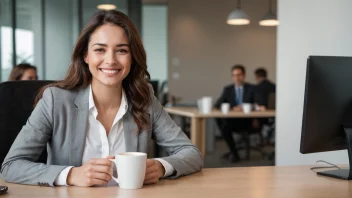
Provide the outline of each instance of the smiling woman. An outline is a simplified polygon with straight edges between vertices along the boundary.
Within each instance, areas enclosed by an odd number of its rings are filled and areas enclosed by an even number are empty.
[[[94,15],[80,35],[72,56],[72,63],[64,80],[52,85],[48,85],[47,87],[58,87],[63,89],[74,90],[78,88],[85,88],[92,83],[93,95],[102,95],[94,92],[106,89],[98,89],[103,84],[113,86],[107,86],[111,89],[116,89],[116,87],[124,88],[128,101],[133,104],[131,109],[134,119],[140,131],[143,127],[149,127],[145,116],[144,115],[150,102],[149,98],[144,97],[151,94],[147,83],[150,77],[147,70],[146,59],[146,54],[139,35],[137,29],[127,16],[120,12],[108,11],[100,11]],[[107,74],[111,68],[118,68],[123,71],[118,75],[110,77]],[[46,88],[45,86],[38,95],[37,102]],[[120,94],[121,99],[121,90],[116,92]],[[126,52],[121,54],[121,50]],[[107,93],[114,93],[109,91]],[[101,70],[104,69],[105,73]]]
[[[148,152],[148,142],[153,136],[157,143],[165,149],[169,156],[164,158],[147,160],[144,184],[154,184],[161,178],[175,178],[193,173],[200,170],[203,165],[203,160],[199,151],[169,116],[154,96],[148,82],[150,78],[146,63],[146,54],[139,35],[135,27],[127,16],[117,11],[99,11],[92,18],[79,37],[73,52],[71,65],[64,80],[47,86],[38,94],[36,107],[14,142],[1,167],[1,174],[6,181],[25,184],[50,186],[61,185],[91,186],[112,183],[112,163],[109,159],[120,153],[127,152]],[[47,144],[48,160],[46,165],[34,163]]]

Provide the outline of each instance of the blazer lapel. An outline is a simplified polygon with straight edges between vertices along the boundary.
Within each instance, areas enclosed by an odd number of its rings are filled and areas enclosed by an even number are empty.
[[[75,102],[76,107],[75,112],[75,120],[72,121],[73,124],[72,131],[70,131],[70,151],[69,164],[75,166],[81,166],[82,164],[82,158],[85,145],[87,130],[88,123],[89,107],[89,85],[88,87],[80,90],[78,92]]]
[[[131,108],[129,107],[127,112],[126,113],[123,117],[123,126],[124,132],[125,146],[126,152],[134,152],[138,151],[138,127],[134,121],[130,110]]]

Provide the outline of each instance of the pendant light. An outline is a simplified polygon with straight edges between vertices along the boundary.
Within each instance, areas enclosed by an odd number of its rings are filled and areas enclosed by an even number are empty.
[[[104,1],[100,1],[101,3],[96,7],[100,10],[114,10],[118,7],[114,4],[113,0],[105,0]]]
[[[259,23],[259,25],[264,26],[278,26],[279,24],[279,20],[278,22],[277,17],[274,13],[272,7],[273,7],[273,3],[272,0],[269,0],[269,11],[263,18]]]
[[[246,25],[250,23],[249,17],[248,16],[241,8],[241,4],[242,4],[241,0],[237,0],[237,8],[230,13],[227,19],[227,24],[232,25]]]

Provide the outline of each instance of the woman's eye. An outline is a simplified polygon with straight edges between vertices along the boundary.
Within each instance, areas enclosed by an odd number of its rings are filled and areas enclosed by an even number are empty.
[[[100,52],[104,52],[104,49],[100,48],[96,49],[93,51]]]
[[[118,50],[117,51],[117,52],[122,53],[127,53],[128,51],[124,49],[120,49]]]

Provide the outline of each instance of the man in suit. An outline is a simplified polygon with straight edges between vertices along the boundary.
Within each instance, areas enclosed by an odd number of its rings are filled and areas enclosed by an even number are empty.
[[[233,83],[225,87],[220,97],[217,101],[215,105],[216,108],[220,108],[222,103],[229,103],[232,110],[235,111],[242,111],[242,103],[254,103],[254,86],[250,84],[245,82],[245,70],[244,66],[240,65],[234,65],[232,68],[232,77]],[[222,135],[228,146],[230,150],[230,152],[223,155],[223,158],[228,158],[231,162],[236,162],[240,160],[235,141],[232,136],[232,132],[237,131],[247,130],[251,127],[252,119],[218,119],[216,120],[221,131]]]
[[[255,75],[257,84],[255,88],[256,100],[257,104],[261,107],[259,108],[264,108],[264,109],[268,107],[268,102],[269,96],[271,93],[275,93],[276,89],[276,86],[272,82],[267,79],[267,71],[263,68],[259,68],[255,71]]]

